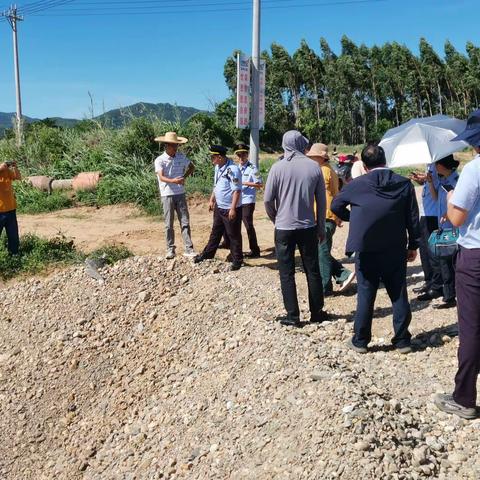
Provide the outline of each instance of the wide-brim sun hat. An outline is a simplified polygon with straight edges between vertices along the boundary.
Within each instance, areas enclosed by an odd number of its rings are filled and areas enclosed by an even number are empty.
[[[471,145],[476,147],[480,146],[480,109],[477,109],[469,115],[466,126],[465,130],[450,141],[464,141]]]
[[[328,146],[322,143],[314,143],[311,147],[306,156],[311,157],[317,157],[317,156],[328,159],[329,157],[328,150]]]
[[[178,136],[176,132],[165,132],[167,133],[163,136],[156,137],[155,140],[156,142],[174,144],[184,144],[188,142],[188,139],[184,137]]]

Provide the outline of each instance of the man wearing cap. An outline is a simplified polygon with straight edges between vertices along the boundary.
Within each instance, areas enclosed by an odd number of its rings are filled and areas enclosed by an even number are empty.
[[[241,230],[242,212],[242,175],[238,166],[226,156],[227,152],[226,148],[220,145],[212,145],[210,149],[211,161],[215,165],[214,182],[214,188],[210,199],[209,210],[214,212],[212,230],[207,244],[202,253],[194,258],[195,263],[214,258],[216,252],[219,246],[222,236],[228,237],[230,245],[231,270],[237,270],[241,267],[243,259]]]
[[[242,220],[246,230],[249,242],[250,251],[243,255],[248,258],[257,258],[261,255],[253,222],[253,218],[256,202],[256,191],[263,186],[262,179],[256,166],[249,161],[249,147],[241,142],[236,147],[235,152],[242,175]],[[228,249],[230,244],[227,235],[224,239],[223,247]]]
[[[453,394],[436,394],[435,403],[439,409],[447,413],[454,414],[466,419],[473,419],[479,416],[476,408],[477,386],[477,381],[480,370],[480,110],[476,110],[469,116],[465,130],[451,141],[463,140],[472,146],[478,155],[464,167],[453,192],[448,193],[448,201],[447,214],[448,219],[455,227],[459,227],[458,251],[456,259],[456,282],[457,304],[459,335],[458,366]]]
[[[341,220],[333,214],[330,208],[333,198],[339,193],[339,182],[338,177],[329,164],[328,146],[321,143],[314,143],[306,155],[313,160],[317,162],[321,169],[325,183],[326,195],[326,203],[325,240],[319,244],[318,250],[320,267],[324,292],[324,296],[329,296],[333,294],[332,281],[332,276],[335,280],[336,284],[340,286],[339,291],[345,290],[351,284],[356,274],[347,269],[337,260],[332,256],[331,252],[333,241],[333,236],[336,230],[337,226],[341,226]]]
[[[184,183],[186,177],[190,175],[194,170],[194,166],[188,158],[177,150],[179,145],[187,143],[187,139],[183,137],[179,137],[175,132],[168,132],[163,136],[158,137],[154,140],[165,144],[165,152],[155,159],[155,171],[157,175],[163,208],[165,224],[165,232],[167,248],[166,259],[173,259],[175,255],[174,212],[176,212],[181,227],[181,231],[185,250],[184,256],[191,257],[195,256],[191,236],[189,216],[188,208],[186,200]]]

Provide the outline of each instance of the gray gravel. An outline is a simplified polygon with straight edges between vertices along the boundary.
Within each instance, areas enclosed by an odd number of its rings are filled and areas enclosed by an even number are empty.
[[[274,318],[283,312],[277,271],[266,267],[246,267],[237,272],[226,272],[227,265],[212,260],[196,266],[181,258],[171,262],[154,256],[132,258],[101,270],[104,284],[86,275],[83,266],[70,269],[48,278],[27,280],[2,290],[0,317],[0,479],[8,479],[216,479],[432,479],[480,479],[479,420],[468,422],[438,412],[431,402],[433,393],[450,390],[455,371],[457,346],[455,310],[440,312],[413,302],[414,354],[403,356],[390,349],[391,313],[385,291],[379,292],[372,353],[360,356],[346,349],[345,340],[351,335],[355,296],[336,296],[328,299],[327,308],[332,314],[332,322],[296,329],[281,327]],[[304,278],[298,277],[302,309],[307,319]]]

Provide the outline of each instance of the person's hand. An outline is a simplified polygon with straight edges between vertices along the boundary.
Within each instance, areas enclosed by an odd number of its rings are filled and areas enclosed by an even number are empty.
[[[236,215],[236,210],[233,208],[232,207],[229,211],[228,216],[229,220],[231,221],[235,220],[237,213]]]
[[[343,223],[341,219],[337,218],[335,220],[336,225],[338,228],[342,228],[343,227]]]
[[[447,201],[448,203],[451,199],[454,193],[454,190],[452,190],[448,192],[447,195]]]
[[[414,262],[417,256],[417,250],[407,250],[407,262]]]
[[[325,231],[319,231],[318,235],[319,243],[323,243],[326,237]]]
[[[184,181],[184,177],[179,177],[172,179],[172,182],[179,185],[184,185],[185,179]]]
[[[0,171],[5,171],[9,169],[9,167],[6,162],[0,164]]]
[[[215,200],[213,199],[212,198],[209,202],[209,207],[208,207],[210,212],[214,210],[215,206]]]
[[[447,216],[446,213],[442,215],[440,219],[440,224],[442,224],[446,222],[447,222],[448,218],[447,220]]]
[[[433,181],[433,177],[431,173],[429,171],[426,175],[426,180],[428,183],[432,183]]]

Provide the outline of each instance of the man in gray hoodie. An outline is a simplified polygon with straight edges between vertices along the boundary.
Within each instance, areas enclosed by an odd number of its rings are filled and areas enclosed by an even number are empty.
[[[306,157],[304,153],[309,143],[297,130],[285,132],[282,143],[284,154],[283,158],[273,165],[269,173],[264,194],[264,201],[267,214],[275,225],[275,245],[280,277],[282,294],[287,316],[280,321],[285,326],[300,326],[300,316],[295,279],[295,251],[298,247],[307,279],[311,322],[322,322],[329,317],[323,310],[324,304],[323,289],[318,260],[318,244],[325,236],[325,217],[326,203],[325,186],[321,170],[317,163]]]

